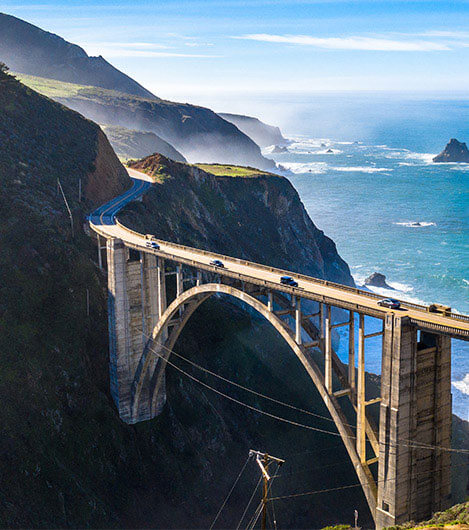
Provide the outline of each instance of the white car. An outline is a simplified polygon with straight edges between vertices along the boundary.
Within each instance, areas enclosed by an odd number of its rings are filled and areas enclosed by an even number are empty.
[[[146,241],[146,247],[156,250],[159,250],[160,248],[160,246],[154,241]]]

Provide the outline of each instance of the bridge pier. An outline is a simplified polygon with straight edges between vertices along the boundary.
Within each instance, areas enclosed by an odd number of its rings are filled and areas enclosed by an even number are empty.
[[[380,413],[378,492],[376,522],[378,529],[412,520],[420,520],[430,517],[433,512],[443,509],[449,504],[451,488],[450,456],[447,451],[422,448],[424,444],[447,448],[451,448],[451,388],[450,384],[451,346],[449,337],[421,332],[420,342],[417,341],[418,329],[410,325],[409,319],[388,313],[386,317],[382,365],[381,388],[382,397]]]
[[[138,255],[139,259],[133,259],[123,242],[118,239],[107,239],[108,281],[108,304],[111,394],[115,402],[121,419],[126,422],[140,421],[145,418],[131,419],[132,382],[146,342],[164,309],[165,291],[164,286],[158,281],[160,269],[155,256],[141,251]]]

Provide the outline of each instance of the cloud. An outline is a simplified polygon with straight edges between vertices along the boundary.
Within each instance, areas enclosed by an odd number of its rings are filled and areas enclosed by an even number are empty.
[[[81,46],[96,49],[100,48],[105,49],[111,48],[128,49],[143,49],[147,50],[156,49],[168,49],[172,47],[165,44],[158,43],[140,42],[89,42],[87,43],[82,43]]]
[[[91,43],[82,44],[89,55],[101,55],[108,58],[125,57],[156,58],[174,57],[177,58],[217,58],[221,57],[220,55],[208,54],[196,54],[172,51],[158,51],[161,50],[167,50],[174,47],[163,44],[139,42],[133,43],[109,42]]]
[[[222,57],[221,55],[197,54],[193,54],[173,52],[164,52],[141,50],[121,50],[115,49],[117,50],[101,52],[101,55],[108,57],[170,57],[193,58],[218,58]]]
[[[437,37],[453,39],[465,39],[469,38],[469,32],[465,31],[438,30],[430,30],[428,31],[414,34],[415,36],[432,37]]]
[[[323,38],[304,35],[286,35],[264,34],[246,34],[248,35],[236,36],[232,38],[251,40],[264,42],[292,44],[310,46],[318,48],[338,50],[382,51],[446,51],[451,49],[447,44],[428,41],[408,40],[398,40],[382,38],[353,36],[349,37],[331,37]]]

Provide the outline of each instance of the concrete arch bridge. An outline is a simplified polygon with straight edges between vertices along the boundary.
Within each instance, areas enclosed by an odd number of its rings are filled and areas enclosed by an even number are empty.
[[[165,365],[182,330],[196,309],[212,295],[221,294],[240,300],[258,312],[270,323],[298,357],[324,401],[352,461],[378,528],[424,518],[446,506],[450,500],[451,478],[449,449],[451,445],[451,337],[469,341],[469,317],[449,312],[429,312],[429,307],[403,302],[399,311],[376,305],[380,297],[369,292],[235,258],[159,240],[157,248],[148,247],[145,236],[128,229],[116,220],[116,214],[127,203],[137,198],[151,186],[150,177],[129,169],[134,185],[129,191],[99,208],[89,216],[90,226],[97,235],[99,263],[102,267],[102,249],[106,248],[107,262],[111,392],[122,420],[130,424],[148,420],[160,414],[165,402]],[[381,397],[367,400],[365,390],[365,355],[367,338],[382,337]],[[349,339],[348,368],[342,364],[332,346],[333,329],[346,326]],[[343,400],[349,400],[355,411],[356,428],[352,428],[343,411]],[[382,321],[381,329],[372,333],[365,333],[365,315]],[[168,301],[167,278],[174,275],[176,296]],[[369,413],[369,406],[379,404],[379,425],[375,425]],[[282,275],[294,276],[299,286],[284,285],[278,281]],[[342,309],[343,321],[335,322],[332,318],[334,308]],[[222,260],[224,267],[213,265],[213,260]],[[358,348],[355,352],[355,335],[358,331]]]

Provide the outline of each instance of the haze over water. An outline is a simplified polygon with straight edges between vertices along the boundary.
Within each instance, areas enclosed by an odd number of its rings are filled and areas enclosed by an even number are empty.
[[[451,305],[454,310],[469,314],[469,164],[433,164],[431,158],[442,150],[451,137],[469,142],[469,98],[425,96],[328,96],[290,98],[276,101],[274,105],[287,128],[283,134],[294,140],[289,153],[275,155],[275,160],[294,172],[289,178],[299,193],[314,223],[336,242],[340,254],[348,263],[358,286],[373,271],[383,272],[394,291],[376,290],[382,294],[424,303],[437,302]],[[469,344],[453,340],[453,411],[462,418],[469,419]],[[367,350],[367,369],[377,373],[380,368],[380,349],[377,343]],[[287,106],[294,110],[289,115]]]

